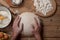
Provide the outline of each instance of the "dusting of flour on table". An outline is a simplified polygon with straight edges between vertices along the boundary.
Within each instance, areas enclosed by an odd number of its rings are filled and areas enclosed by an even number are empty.
[[[34,6],[36,7],[36,11],[43,13],[43,15],[44,15],[48,14],[46,13],[52,10],[53,8],[51,3],[50,0],[34,0]]]

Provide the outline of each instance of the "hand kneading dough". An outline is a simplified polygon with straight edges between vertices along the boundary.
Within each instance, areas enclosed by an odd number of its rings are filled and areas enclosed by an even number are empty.
[[[22,27],[21,24],[23,23],[24,24],[23,28],[22,35],[29,36],[33,35],[32,30],[33,30],[32,25],[34,25],[34,23],[36,23],[34,18],[36,18],[36,19],[38,23],[39,24],[40,24],[40,20],[39,20],[38,16],[37,16],[33,13],[29,12],[25,12],[20,15],[21,19],[20,23],[20,27]]]

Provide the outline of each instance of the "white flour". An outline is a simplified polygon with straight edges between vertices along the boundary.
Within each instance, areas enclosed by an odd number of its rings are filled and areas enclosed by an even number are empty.
[[[23,1],[21,0],[12,0],[12,2],[18,5],[19,4]]]
[[[36,7],[36,11],[44,13],[42,14],[44,15],[48,14],[46,13],[52,10],[53,8],[51,3],[50,0],[34,0],[34,6]]]

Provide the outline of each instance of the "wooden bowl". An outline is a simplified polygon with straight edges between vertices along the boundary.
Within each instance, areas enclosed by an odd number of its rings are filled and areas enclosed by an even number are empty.
[[[51,3],[53,8],[51,11],[47,12],[47,14],[45,15],[41,12],[36,12],[36,14],[42,17],[48,17],[53,15],[56,10],[56,4],[55,0],[50,0]],[[35,10],[36,10],[36,9],[35,8]]]

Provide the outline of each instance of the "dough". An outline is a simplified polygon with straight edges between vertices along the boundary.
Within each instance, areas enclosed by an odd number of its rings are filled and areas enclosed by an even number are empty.
[[[34,18],[36,18],[36,19],[38,23],[39,24],[40,24],[40,20],[39,20],[38,16],[33,13],[29,12],[25,12],[21,14],[20,17],[21,17],[20,26],[21,27],[22,22],[24,24],[23,29],[22,35],[31,36],[33,34],[32,31],[33,30],[32,27],[33,24],[36,23]]]

